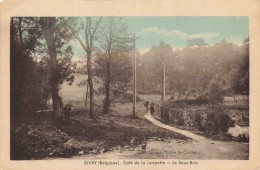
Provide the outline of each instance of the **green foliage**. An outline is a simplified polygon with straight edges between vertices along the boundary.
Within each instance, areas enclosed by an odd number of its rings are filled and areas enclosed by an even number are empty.
[[[15,19],[11,18],[11,26],[10,49],[10,54],[11,88],[11,121],[21,117],[27,114],[33,113],[36,109],[45,109],[47,100],[49,96],[49,90],[50,90],[48,82],[48,77],[49,79],[48,73],[49,73],[44,64],[40,62],[38,63],[29,55],[32,54],[28,51],[29,49],[25,50],[19,39],[18,29],[18,25],[15,23]]]
[[[127,29],[125,24],[121,20],[121,18],[108,17],[103,19],[101,26],[99,38],[99,43],[97,49],[97,54],[94,62],[95,66],[93,70],[96,82],[101,85],[97,92],[105,95],[104,104],[104,113],[108,113],[110,105],[111,99],[114,100],[121,97],[126,93],[129,88],[132,74],[132,58],[131,54],[132,44],[131,36],[127,33]]]
[[[197,97],[197,100],[201,100],[208,101],[208,103],[216,103],[223,102],[224,94],[225,92],[221,87],[218,82],[214,81],[213,81],[208,84],[208,86],[209,86],[207,90],[206,90]]]
[[[203,131],[209,135],[214,135],[223,134],[227,132],[229,127],[234,125],[233,124],[231,119],[229,116],[229,111],[224,105],[220,104],[195,104],[191,102],[183,101],[176,101],[176,103],[170,103],[166,104],[165,111],[167,115],[161,111],[156,113],[165,115],[161,118],[165,121],[179,126],[183,126],[189,129],[193,129],[201,131]]]
[[[209,100],[215,102],[222,102],[223,100],[224,95],[222,94],[224,93],[219,84],[216,83],[218,82],[214,82],[210,84],[209,85]]]
[[[170,68],[170,62],[174,62],[174,56],[172,48],[169,44],[167,44],[162,41],[157,45],[153,46],[150,50],[141,57],[137,54],[137,89],[140,89],[140,92],[142,92],[146,94],[156,93],[157,94],[162,93],[163,77],[163,68],[165,65],[166,73],[166,77],[169,77],[168,71]]]
[[[119,53],[121,54],[113,55],[112,57],[113,59],[111,63],[110,70],[110,88],[111,92],[110,95],[112,98],[116,98],[125,93],[129,89],[132,72],[131,59],[129,54],[127,53]],[[105,92],[105,85],[107,78],[107,73],[106,66],[107,62],[105,60],[105,55],[98,54],[96,59],[95,62],[94,74],[96,82],[100,85],[101,85],[99,89],[98,90],[99,94],[104,94]]]
[[[206,42],[202,39],[198,39],[189,42],[189,46],[181,50],[172,51],[167,57],[166,68],[166,93],[172,93],[178,95],[177,99],[187,98],[210,98],[217,101],[220,101],[221,95],[229,93],[248,94],[249,90],[249,39],[245,40],[242,46],[235,45],[224,40],[212,46],[208,46]],[[148,52],[142,55],[137,61],[141,63],[137,69],[138,77],[137,86],[140,92],[151,94],[157,91],[161,92],[161,79],[162,77],[160,73],[161,69],[160,64],[160,53],[163,54],[162,52],[155,53],[158,47],[156,45]],[[219,96],[215,95],[220,92]]]
[[[47,101],[50,97],[51,91],[51,82],[55,82],[58,84],[62,84],[65,80],[70,84],[74,81],[74,77],[72,74],[74,73],[75,65],[71,63],[72,49],[68,44],[71,36],[62,26],[65,19],[67,18],[52,18],[56,23],[55,28],[46,28],[49,29],[53,29],[55,36],[54,35],[56,49],[56,53],[58,56],[56,61],[50,59],[48,49],[44,39],[42,26],[48,27],[47,21],[51,18],[27,17],[15,17],[11,19],[11,44],[10,48],[11,68],[11,104],[12,112],[11,116],[19,117],[20,113],[28,114],[29,113],[33,113],[33,111],[47,108]],[[56,67],[51,69],[50,68],[53,62],[57,62]]]
[[[76,64],[73,64],[71,60],[73,55],[73,51],[71,46],[69,43],[71,39],[72,41],[72,35],[68,29],[65,26],[68,19],[64,17],[55,17],[49,18],[42,17],[38,18],[32,18],[41,25],[40,33],[45,37],[44,41],[39,45],[47,47],[45,55],[49,56],[51,56],[46,59],[41,61],[45,61],[50,67],[51,73],[50,79],[50,83],[58,84],[59,85],[66,81],[71,85],[73,83]],[[52,35],[48,34],[52,33]]]
[[[176,109],[171,108],[168,110],[167,111],[169,115],[169,119],[171,122],[172,123],[180,126],[184,125],[184,121],[183,112],[176,108]]]
[[[208,45],[203,38],[195,38],[197,39],[192,39],[187,41],[187,45],[188,47],[193,46],[201,46]]]

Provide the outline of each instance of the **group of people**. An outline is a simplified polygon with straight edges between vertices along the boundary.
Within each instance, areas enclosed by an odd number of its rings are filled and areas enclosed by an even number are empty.
[[[155,105],[152,101],[150,104],[147,100],[144,105],[146,108],[148,114],[150,110],[151,116],[155,111]]]

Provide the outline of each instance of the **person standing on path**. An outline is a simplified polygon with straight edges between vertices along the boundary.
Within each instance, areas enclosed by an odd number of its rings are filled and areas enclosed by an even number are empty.
[[[152,101],[150,108],[150,112],[152,116],[155,111],[154,105],[155,105]]]
[[[144,105],[145,106],[147,111],[145,112],[149,113],[149,106],[150,104],[147,100]]]

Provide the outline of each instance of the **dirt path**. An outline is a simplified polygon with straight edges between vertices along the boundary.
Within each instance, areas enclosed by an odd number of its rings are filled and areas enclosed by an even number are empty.
[[[145,114],[144,117],[155,125],[165,129],[167,129],[178,133],[193,139],[197,141],[207,141],[208,139],[202,136],[197,135],[187,131],[183,130],[167,125],[166,125],[155,119],[150,115],[152,114]]]
[[[156,120],[149,114],[145,114],[144,117],[155,125],[159,127],[167,129],[176,132],[193,139],[194,141],[187,143],[177,144],[173,142],[169,145],[168,144],[169,149],[169,151],[171,147],[178,148],[183,151],[180,152],[180,154],[176,154],[175,157],[185,159],[185,158],[206,159],[248,159],[249,153],[249,144],[247,143],[216,141],[210,139],[205,137],[194,134],[190,132],[166,125],[157,120]]]
[[[237,159],[240,160],[247,160],[249,156],[249,143],[216,141],[197,135],[193,134],[193,133],[166,125],[156,120],[149,114],[145,114],[144,117],[152,123],[157,126],[163,128],[176,132],[191,138],[191,140],[180,140],[171,138],[163,141],[159,139],[153,138],[146,142],[145,148],[142,146],[138,146],[135,148],[130,150],[126,148],[117,148],[113,151],[100,154],[91,155],[82,155],[81,157],[77,156],[73,158],[78,159],[206,159],[229,160]]]

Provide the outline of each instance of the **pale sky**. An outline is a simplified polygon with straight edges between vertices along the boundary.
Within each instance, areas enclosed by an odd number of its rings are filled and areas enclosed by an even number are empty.
[[[159,44],[160,41],[164,41],[173,47],[173,49],[186,47],[187,43],[187,40],[197,38],[203,38],[209,45],[213,45],[219,42],[223,39],[238,45],[241,45],[243,40],[247,38],[249,34],[249,22],[248,17],[234,17],[230,16],[226,17],[193,17],[189,16],[185,17],[173,17],[169,16],[165,17],[160,17],[156,16],[154,17],[151,16],[147,17],[122,17],[125,24],[128,25],[128,29],[129,33],[134,33],[141,38],[136,41],[136,45],[137,49],[139,49],[141,53],[148,51],[152,46]],[[76,41],[72,43],[75,55],[76,56],[80,55],[84,55],[82,48],[79,43]]]
[[[229,42],[236,44],[241,45],[243,40],[248,37],[249,28],[249,24],[248,17],[123,17],[123,19],[129,27],[129,32],[135,33],[140,39],[136,41],[137,48],[141,49],[145,49],[150,48],[154,45],[158,44],[162,40],[169,44],[174,48],[182,48],[186,46],[187,40],[197,38],[204,38],[209,45],[213,45],[218,42],[225,38]]]

